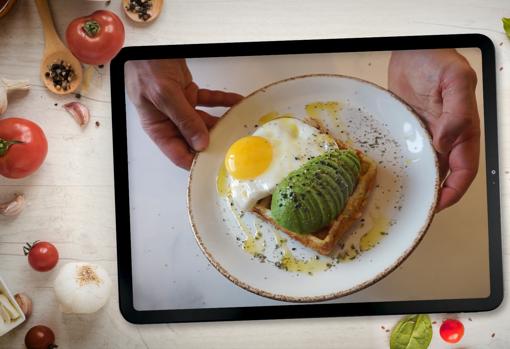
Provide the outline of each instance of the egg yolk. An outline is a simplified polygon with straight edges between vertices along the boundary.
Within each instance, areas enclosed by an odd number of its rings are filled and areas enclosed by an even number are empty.
[[[248,136],[238,140],[232,144],[227,153],[225,159],[225,166],[229,174],[233,177],[241,180],[252,179],[263,173],[270,166],[272,159],[272,147],[270,142],[265,138],[257,136]]]

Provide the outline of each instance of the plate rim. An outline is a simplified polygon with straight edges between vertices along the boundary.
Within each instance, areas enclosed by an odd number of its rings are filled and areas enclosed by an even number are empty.
[[[410,247],[403,252],[395,262],[379,273],[374,277],[349,289],[322,295],[310,296],[292,296],[274,293],[257,288],[231,275],[213,256],[202,241],[200,234],[196,226],[193,211],[190,204],[191,198],[192,181],[196,163],[202,152],[197,152],[194,157],[190,169],[188,179],[186,207],[187,205],[188,218],[196,241],[199,247],[210,263],[225,277],[236,285],[254,294],[279,301],[301,303],[310,303],[327,301],[347,296],[362,290],[378,282],[390,274],[402,264],[412,253],[418,246],[423,239],[429,227],[432,222],[439,198],[440,177],[439,172],[439,165],[437,156],[430,133],[424,123],[414,109],[401,98],[389,90],[375,83],[360,78],[342,74],[322,73],[314,73],[294,76],[276,81],[259,88],[248,94],[240,101],[232,106],[221,116],[216,124],[208,132],[212,132],[220,122],[230,114],[234,108],[241,104],[247,99],[258,93],[264,93],[267,89],[276,85],[299,79],[313,78],[317,77],[346,79],[353,80],[370,85],[393,98],[409,111],[412,116],[418,123],[424,131],[426,139],[434,151],[433,152],[435,180],[434,183],[434,198],[431,205],[428,210],[427,217]]]

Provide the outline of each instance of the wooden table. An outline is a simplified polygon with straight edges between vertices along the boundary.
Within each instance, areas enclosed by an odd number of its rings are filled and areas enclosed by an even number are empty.
[[[10,198],[14,192],[23,192],[29,201],[28,208],[16,219],[0,218],[0,273],[14,292],[26,292],[34,299],[34,314],[26,324],[0,339],[0,348],[23,348],[23,338],[26,331],[35,324],[46,324],[55,330],[60,348],[267,348],[387,348],[388,329],[401,317],[397,316],[190,324],[138,326],[127,323],[119,312],[116,292],[106,307],[94,315],[65,315],[58,311],[52,285],[55,272],[39,273],[31,270],[20,250],[25,241],[46,240],[54,242],[60,252],[62,262],[82,260],[98,263],[105,267],[116,283],[116,265],[111,128],[108,67],[97,69],[93,83],[81,100],[91,109],[92,122],[82,131],[61,106],[76,97],[58,97],[49,93],[39,80],[38,73],[43,44],[43,36],[35,4],[31,1],[19,1],[11,13],[0,21],[0,77],[30,79],[34,86],[27,95],[19,95],[11,100],[6,116],[23,116],[39,123],[46,132],[49,143],[49,153],[45,164],[35,175],[19,181],[0,179],[0,201]],[[273,1],[223,0],[166,0],[161,17],[150,26],[142,27],[131,24],[121,13],[120,1],[111,1],[108,8],[120,14],[126,25],[126,45],[273,40],[479,32],[489,36],[496,45],[503,226],[503,243],[505,282],[507,288],[510,268],[509,260],[508,219],[504,214],[509,208],[510,160],[509,156],[510,128],[507,116],[510,112],[510,41],[503,33],[500,17],[510,17],[510,6],[507,0],[430,0],[419,3],[407,0],[381,1],[374,0],[352,1],[321,0],[304,2],[288,0]],[[506,299],[496,311],[477,314],[458,314],[466,327],[466,335],[459,348],[510,348],[510,310]],[[59,33],[63,34],[69,20],[107,6],[102,2],[53,0],[51,4]],[[439,339],[436,323],[432,348],[448,347]],[[439,322],[445,317],[439,314],[431,317]]]

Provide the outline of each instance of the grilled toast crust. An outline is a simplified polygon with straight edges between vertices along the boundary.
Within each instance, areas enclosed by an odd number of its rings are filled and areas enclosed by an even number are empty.
[[[252,210],[260,217],[302,244],[314,250],[323,255],[330,255],[335,249],[339,240],[344,233],[350,229],[354,222],[361,218],[363,210],[368,200],[370,193],[374,187],[377,169],[376,163],[362,152],[356,149],[353,149],[360,158],[361,166],[360,176],[355,189],[349,198],[344,208],[332,222],[328,226],[310,234],[299,234],[288,230],[278,225],[271,217],[271,195],[259,201]],[[349,147],[341,141],[337,140],[336,141],[340,149],[348,149]]]

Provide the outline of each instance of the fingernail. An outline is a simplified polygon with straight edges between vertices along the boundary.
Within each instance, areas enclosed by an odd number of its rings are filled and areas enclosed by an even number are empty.
[[[204,150],[207,146],[207,139],[205,136],[201,135],[196,135],[191,138],[192,145],[195,151],[200,151]]]

